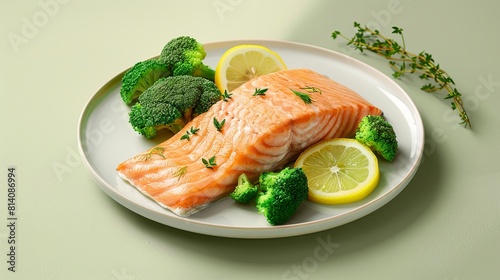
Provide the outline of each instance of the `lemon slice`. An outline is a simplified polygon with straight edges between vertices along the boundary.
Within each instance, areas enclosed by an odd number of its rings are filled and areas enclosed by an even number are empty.
[[[256,77],[278,71],[288,69],[280,56],[275,52],[266,47],[259,45],[244,44],[235,46],[229,49],[223,54],[218,63],[215,70],[215,78],[214,80],[217,86],[222,92],[225,90],[231,92],[242,84]]]
[[[295,163],[295,167],[301,167],[307,176],[309,189],[308,199],[313,202],[324,204],[342,204],[356,202],[366,197],[372,192],[379,182],[379,170],[377,157],[369,148],[354,139],[338,138],[337,139],[322,141],[310,147],[300,154]]]

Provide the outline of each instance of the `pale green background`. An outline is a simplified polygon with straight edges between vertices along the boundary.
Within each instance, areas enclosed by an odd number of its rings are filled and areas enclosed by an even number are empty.
[[[0,12],[1,57],[0,90],[1,101],[0,120],[0,279],[377,279],[500,279],[500,132],[498,108],[500,104],[499,35],[499,2],[494,0],[468,1],[401,0],[357,1],[310,0],[292,1],[286,0],[127,1],[42,0],[38,1],[2,1]],[[272,240],[243,240],[212,237],[181,231],[148,220],[122,207],[102,192],[91,177],[77,155],[77,125],[80,114],[87,101],[104,83],[137,61],[157,55],[167,40],[180,35],[191,35],[202,42],[255,38],[288,40],[315,45],[346,53],[390,75],[386,61],[374,56],[355,53],[330,38],[331,31],[338,30],[351,35],[353,21],[379,26],[387,34],[395,24],[404,29],[409,49],[416,51],[427,50],[455,80],[471,117],[473,130],[457,127],[448,103],[439,96],[421,92],[419,79],[407,78],[397,81],[411,96],[419,109],[425,126],[426,140],[423,162],[414,179],[400,195],[379,210],[361,219],[337,228],[304,236]],[[17,273],[7,272],[7,249],[6,168],[11,165],[16,166],[18,177]],[[337,244],[326,257],[319,260],[316,253],[320,240]],[[24,42],[16,44],[10,41],[15,35],[24,37]],[[55,166],[65,166],[64,172],[56,172]],[[38,26],[29,30],[26,26],[35,22]]]

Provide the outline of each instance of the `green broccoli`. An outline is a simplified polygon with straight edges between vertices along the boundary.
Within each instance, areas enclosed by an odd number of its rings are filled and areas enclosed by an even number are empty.
[[[395,158],[398,148],[398,144],[396,134],[391,124],[385,120],[383,116],[369,115],[362,118],[356,130],[355,139],[367,146],[386,160],[391,161]]]
[[[234,191],[230,194],[231,198],[237,202],[242,203],[248,203],[253,200],[254,200],[257,194],[258,190],[258,185],[254,185],[249,179],[248,176],[244,173],[242,173],[238,178],[238,182],[236,187]]]
[[[214,80],[215,70],[204,64],[202,60],[206,57],[206,53],[202,44],[195,39],[188,36],[182,36],[173,39],[165,45],[158,59],[160,62],[165,63],[174,76],[181,75],[189,75],[206,78],[212,81]]]
[[[301,168],[288,168],[288,167],[278,172],[264,172],[259,177],[259,185],[260,185],[256,200],[256,206],[259,213],[263,214],[271,225],[280,225],[286,223],[293,215],[303,201],[307,199],[308,195],[308,184],[306,175]]]
[[[255,200],[256,207],[258,212],[264,215],[268,222],[272,225],[280,225],[285,223],[295,214],[300,204],[308,197],[308,183],[306,175],[301,168],[290,168],[288,167],[278,172],[264,172],[260,174],[258,183],[254,185],[244,172],[238,178],[238,183],[235,189],[229,196],[234,200],[241,203],[248,203]]]
[[[126,104],[130,104],[140,96],[145,90],[156,82],[159,78],[169,76],[172,74],[165,64],[160,62],[156,60],[147,60],[140,62],[136,63],[133,67],[126,71],[122,79],[122,84],[120,92],[121,97]]]
[[[220,100],[220,92],[213,82],[203,78],[186,75],[180,76],[172,76],[161,78],[139,96],[137,104],[133,105],[129,114],[129,121],[134,129],[147,138],[152,138],[157,135],[157,130],[165,128],[175,133],[179,132],[193,117],[205,112],[214,104]]]

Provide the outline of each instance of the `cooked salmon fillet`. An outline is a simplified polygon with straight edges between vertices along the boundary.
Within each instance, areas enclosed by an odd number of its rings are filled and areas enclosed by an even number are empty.
[[[308,69],[295,69],[282,71],[262,76],[248,82],[233,91],[230,99],[216,103],[205,113],[195,118],[177,134],[160,144],[119,164],[116,169],[121,177],[162,206],[181,216],[188,216],[225,197],[234,190],[239,174],[246,173],[250,179],[256,179],[261,172],[281,169],[307,147],[321,140],[339,137],[349,137],[354,135],[356,128],[362,117],[366,115],[380,115],[382,111],[350,89],[320,74]],[[308,105],[291,90],[307,93],[313,101]],[[180,138],[192,127],[200,130],[188,140]],[[202,161],[215,157],[215,166],[208,169]],[[220,122],[226,120],[220,132],[213,123],[214,118]],[[255,89],[268,89],[265,95],[254,96]]]

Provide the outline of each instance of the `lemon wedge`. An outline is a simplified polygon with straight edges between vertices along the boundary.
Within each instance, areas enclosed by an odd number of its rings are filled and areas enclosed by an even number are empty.
[[[225,90],[231,92],[242,84],[256,77],[278,71],[288,69],[281,57],[275,52],[266,47],[260,45],[244,44],[235,46],[229,49],[223,54],[218,63],[215,70],[215,76],[214,81],[218,88],[223,92]]]
[[[301,167],[308,178],[308,184],[309,190],[308,199],[313,202],[324,204],[342,204],[356,202],[368,196],[375,188],[379,181],[379,170],[377,156],[366,146],[354,139],[342,138],[322,141],[308,148],[299,155],[294,165],[296,167]]]

